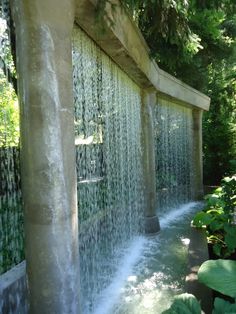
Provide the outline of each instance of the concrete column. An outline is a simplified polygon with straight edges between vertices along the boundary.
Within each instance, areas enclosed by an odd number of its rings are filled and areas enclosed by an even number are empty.
[[[202,112],[204,111],[197,109],[193,109],[192,113],[193,121],[193,161],[194,165],[193,178],[193,196],[195,200],[199,200],[202,199],[203,195],[203,174],[202,153]]]
[[[26,260],[29,291],[30,313],[37,314],[53,314],[80,313],[79,306],[79,281],[78,234],[74,136],[74,121],[71,44],[71,37],[74,19],[73,0],[12,0],[11,4],[16,28],[17,66],[20,99],[21,143],[21,160],[25,229]]]
[[[145,202],[145,232],[149,234],[152,233],[157,233],[160,229],[159,221],[156,212],[157,203],[156,198],[156,181],[155,179],[156,173],[155,169],[154,134],[153,115],[152,108],[156,103],[156,96],[155,92],[144,91],[143,95],[142,110],[142,135],[143,157],[144,186]]]

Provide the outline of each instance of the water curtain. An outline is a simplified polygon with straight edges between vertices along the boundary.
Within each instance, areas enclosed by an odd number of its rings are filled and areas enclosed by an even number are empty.
[[[74,33],[73,59],[74,71],[75,131],[75,141],[77,158],[78,197],[80,232],[80,268],[82,292],[84,303],[83,307],[91,310],[100,291],[108,285],[122,255],[122,251],[135,236],[143,231],[143,207],[141,149],[141,93],[137,85],[90,39],[77,27]]]
[[[158,212],[162,214],[170,209],[178,207],[182,204],[189,202],[192,198],[192,186],[193,174],[191,170],[193,167],[193,127],[192,110],[178,105],[166,100],[159,100],[158,104],[155,108],[154,120],[155,122],[155,144],[156,166],[156,171],[157,203]]]

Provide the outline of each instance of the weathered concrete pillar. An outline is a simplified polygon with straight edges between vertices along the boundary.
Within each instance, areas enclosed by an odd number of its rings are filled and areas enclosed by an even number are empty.
[[[157,233],[160,229],[159,221],[156,212],[157,203],[156,198],[156,182],[155,177],[156,173],[155,169],[154,134],[153,117],[152,106],[154,106],[156,102],[156,96],[155,92],[151,91],[144,91],[143,95],[142,108],[142,134],[143,156],[144,185],[145,201],[145,232],[149,234],[152,233]]]
[[[79,313],[79,293],[78,236],[75,161],[74,134],[74,116],[72,82],[71,37],[74,18],[73,0],[12,0],[11,4],[16,28],[17,64],[21,113],[21,158],[23,198],[25,214],[25,239],[27,272],[30,296],[30,313],[38,314],[54,314]]]
[[[202,153],[202,112],[204,111],[197,109],[193,109],[192,113],[193,119],[193,161],[194,165],[193,186],[193,196],[195,200],[197,200],[202,199],[203,195],[203,174]]]

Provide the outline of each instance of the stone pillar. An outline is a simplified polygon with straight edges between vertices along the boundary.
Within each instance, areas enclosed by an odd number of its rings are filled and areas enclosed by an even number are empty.
[[[193,162],[194,166],[193,177],[193,199],[198,200],[202,199],[203,195],[203,174],[202,153],[202,112],[204,111],[197,109],[193,109],[192,113],[193,121]]]
[[[73,0],[12,0],[11,4],[16,30],[17,68],[19,86],[21,133],[21,162],[25,228],[25,239],[27,272],[29,291],[30,313],[37,314],[53,314],[80,313],[79,306],[79,280],[78,229],[74,134],[74,121],[71,41],[74,18]]]
[[[156,103],[156,96],[155,92],[151,91],[144,91],[143,95],[142,108],[142,135],[143,157],[143,171],[144,175],[145,213],[145,231],[147,234],[156,233],[160,230],[159,220],[156,214],[157,203],[156,198],[156,181],[155,179],[156,173],[155,169],[154,134],[153,115],[152,108]]]

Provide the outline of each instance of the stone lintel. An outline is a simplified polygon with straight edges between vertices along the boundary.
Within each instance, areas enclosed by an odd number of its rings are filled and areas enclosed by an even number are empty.
[[[75,21],[124,71],[142,88],[154,87],[157,92],[164,96],[171,97],[174,101],[178,100],[180,104],[205,110],[209,110],[210,98],[167,73],[159,68],[154,60],[150,58],[150,51],[139,29],[121,6],[118,0],[114,0],[115,9],[112,9],[109,2],[106,7],[107,16],[98,18],[98,13],[96,5],[97,1],[91,0],[76,0]]]

